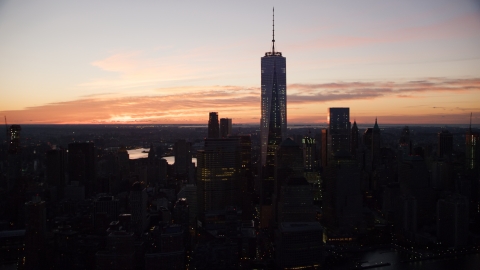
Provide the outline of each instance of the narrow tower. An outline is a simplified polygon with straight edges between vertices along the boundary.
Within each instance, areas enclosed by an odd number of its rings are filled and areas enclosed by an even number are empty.
[[[261,151],[260,162],[262,166],[261,199],[262,208],[261,209],[261,221],[262,227],[269,227],[269,221],[273,219],[272,212],[272,198],[274,191],[275,154],[278,147],[282,141],[286,139],[287,118],[286,111],[286,61],[281,52],[276,51],[275,47],[274,26],[274,18],[273,16],[272,43],[271,51],[266,53],[261,59],[261,121],[260,125],[261,141]]]
[[[218,113],[216,112],[211,112],[209,113],[208,130],[208,138],[219,138],[219,124]]]
[[[282,56],[282,53],[275,50],[274,21],[273,16],[272,43],[271,51],[266,53],[261,59],[261,121],[260,125],[261,135],[261,163],[264,167],[267,162],[267,153],[270,145],[271,150],[286,138],[287,119],[286,104],[286,58]]]
[[[356,157],[356,153],[359,146],[359,130],[356,123],[355,119],[352,127],[351,130],[351,155],[354,157]]]
[[[467,169],[477,169],[480,163],[479,153],[480,151],[480,133],[472,131],[471,123],[472,121],[472,114],[471,112],[470,121],[470,125],[468,130],[466,133],[466,165]]]

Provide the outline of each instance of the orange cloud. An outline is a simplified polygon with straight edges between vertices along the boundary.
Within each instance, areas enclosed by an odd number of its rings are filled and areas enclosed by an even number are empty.
[[[382,117],[384,123],[451,123],[465,117],[465,113],[472,111],[476,113],[480,112],[479,100],[480,92],[480,78],[460,79],[436,78],[429,78],[422,80],[399,82],[339,82],[320,84],[292,84],[287,86],[288,123],[317,123],[324,122],[326,109],[331,106],[342,106],[351,107],[352,116],[366,120],[374,116]],[[125,123],[205,123],[210,111],[217,111],[221,117],[233,118],[235,123],[257,123],[260,113],[260,89],[256,87],[228,86],[216,85],[212,86],[190,86],[157,89],[157,94],[125,97],[119,97],[107,93],[96,95],[86,96],[77,100],[53,103],[18,110],[2,111],[1,114],[6,115],[11,123]],[[440,95],[453,95],[453,98],[446,98]],[[404,97],[415,98],[414,103]]]
[[[214,86],[212,91],[208,87],[188,93],[189,88],[181,89],[175,94],[148,96],[121,97],[101,96],[85,97],[78,100],[46,104],[42,106],[31,107],[21,110],[2,111],[8,117],[10,122],[21,123],[105,123],[128,122],[148,123],[152,122],[165,123],[188,123],[193,122],[200,123],[210,111],[220,111],[227,113],[249,112],[246,116],[253,116],[259,114],[259,98],[252,88]],[[193,87],[193,89],[201,89],[201,87]],[[245,117],[237,117],[238,121]],[[243,122],[247,122],[246,117]]]
[[[338,100],[348,100],[371,99],[388,96],[407,97],[421,97],[421,93],[427,93],[453,92],[457,93],[462,92],[480,92],[480,78],[462,79],[431,78],[425,80],[402,82],[345,82],[318,84],[292,84],[288,86],[289,95],[288,96],[288,101],[294,103],[301,103],[324,102]]]

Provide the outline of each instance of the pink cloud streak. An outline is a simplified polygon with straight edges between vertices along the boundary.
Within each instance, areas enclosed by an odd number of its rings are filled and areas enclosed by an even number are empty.
[[[260,116],[260,91],[258,87],[227,86],[214,85],[216,86],[193,86],[157,89],[157,94],[153,95],[118,97],[108,94],[88,96],[76,100],[46,104],[41,106],[30,107],[20,110],[0,111],[13,123],[119,123],[204,123],[209,111],[218,111],[221,117],[234,118],[236,123],[251,123]],[[325,114],[325,110],[314,110],[315,106],[334,101],[345,101],[345,106],[349,106],[347,101],[376,100],[381,104],[396,97],[407,98],[422,98],[424,94],[433,95],[444,93],[453,93],[457,96],[476,97],[480,96],[480,78],[460,79],[438,78],[428,78],[423,80],[400,82],[339,82],[319,84],[291,84],[287,86],[288,92],[287,101],[289,122],[318,122],[321,115]],[[425,98],[426,105],[422,110],[423,116],[411,119],[416,122],[425,120],[434,121],[454,120],[454,115],[462,115],[466,112],[456,105],[448,105],[449,114],[432,112],[434,105],[429,105]],[[383,116],[390,121],[397,121],[410,118],[400,118],[403,114],[397,107],[397,111],[391,111],[389,115]],[[480,112],[480,107],[471,107],[469,111]],[[366,113],[358,111],[354,114],[363,115]],[[371,102],[370,107],[375,108],[375,102]]]

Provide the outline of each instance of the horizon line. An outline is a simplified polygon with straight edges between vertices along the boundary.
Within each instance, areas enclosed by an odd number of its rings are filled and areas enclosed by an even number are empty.
[[[145,126],[153,126],[151,125],[160,126],[193,126],[208,127],[208,124],[198,123],[147,123],[141,122],[137,123],[133,122],[123,122],[121,123],[23,123],[17,124],[19,123],[8,124],[7,126],[15,125],[34,126],[71,126],[75,125],[80,126],[113,126],[117,125],[124,126],[140,125]],[[378,126],[381,126],[443,126],[464,126],[469,127],[470,123],[416,123],[383,123]],[[306,126],[328,126],[327,122],[323,123],[298,123],[287,125],[287,127]],[[232,123],[232,126],[259,126],[258,123]],[[366,126],[371,125],[368,123],[357,123],[358,126]],[[480,127],[480,124],[471,124],[471,125],[476,127]]]

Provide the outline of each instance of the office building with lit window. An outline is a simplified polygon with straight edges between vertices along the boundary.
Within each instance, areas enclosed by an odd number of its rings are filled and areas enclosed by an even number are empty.
[[[238,206],[241,192],[240,183],[241,158],[240,145],[240,140],[237,138],[229,138],[227,139],[205,139],[205,149],[197,151],[197,179],[198,213],[200,217],[204,216],[205,212],[219,210],[225,210],[227,206]]]

